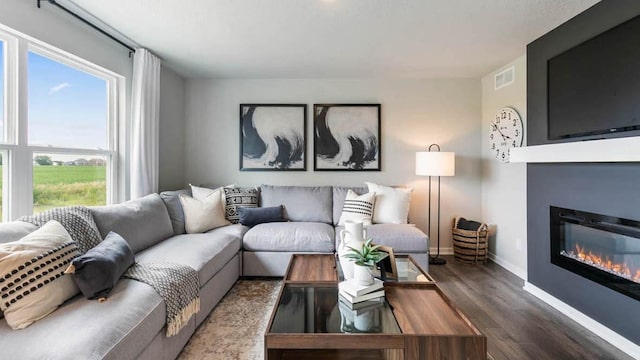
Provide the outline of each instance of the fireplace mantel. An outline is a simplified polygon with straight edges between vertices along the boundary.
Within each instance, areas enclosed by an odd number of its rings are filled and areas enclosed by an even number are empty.
[[[510,149],[510,162],[515,163],[558,163],[581,162],[640,162],[640,137],[628,137],[622,138],[596,140],[529,146]]]

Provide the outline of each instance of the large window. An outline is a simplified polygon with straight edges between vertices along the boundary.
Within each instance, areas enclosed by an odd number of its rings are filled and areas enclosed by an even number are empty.
[[[11,220],[23,215],[39,212],[53,207],[72,205],[103,205],[116,201],[117,187],[117,161],[118,157],[116,133],[118,116],[121,110],[118,104],[118,92],[124,81],[122,77],[91,63],[32,39],[0,28],[0,97],[1,134],[0,145],[2,180],[0,184],[2,192],[2,220]]]

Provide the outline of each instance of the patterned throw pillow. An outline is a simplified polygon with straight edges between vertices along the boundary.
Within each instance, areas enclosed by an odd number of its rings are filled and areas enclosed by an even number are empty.
[[[249,208],[254,208],[258,207],[258,190],[255,188],[235,188],[225,187],[224,190],[226,204],[225,211],[226,219],[235,224],[239,223],[239,215],[238,208],[244,207]]]
[[[374,208],[375,193],[371,192],[361,195],[357,194],[349,188],[344,202],[343,209],[338,225],[344,225],[346,221],[357,221],[361,222],[365,225],[371,225]]]
[[[71,277],[63,275],[64,271],[75,257],[79,255],[76,244],[62,225],[56,221],[49,221],[45,225],[17,241],[0,244],[0,308],[3,312],[8,325],[14,329],[22,329],[43,318],[55,310],[68,299],[76,295],[79,291]]]

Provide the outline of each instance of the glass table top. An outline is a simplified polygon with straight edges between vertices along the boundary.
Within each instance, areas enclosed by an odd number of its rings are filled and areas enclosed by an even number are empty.
[[[390,307],[386,301],[371,301],[350,305],[340,299],[337,286],[333,285],[302,285],[289,283],[284,285],[284,289],[274,316],[270,331],[272,333],[369,333],[400,334],[401,332]]]
[[[374,270],[374,275],[379,278],[385,281],[414,282],[429,283],[433,281],[428,274],[424,273],[418,265],[407,255],[395,255],[395,263],[397,271],[397,278],[382,277],[380,274],[380,270]],[[339,282],[345,280],[339,261],[336,259]]]
[[[396,264],[398,275],[397,281],[418,282],[433,282],[433,280],[426,274],[407,256],[395,256]],[[393,282],[393,279],[389,280]]]

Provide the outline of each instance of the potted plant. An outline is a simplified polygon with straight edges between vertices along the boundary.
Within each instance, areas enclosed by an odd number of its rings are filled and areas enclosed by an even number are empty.
[[[372,239],[367,239],[362,245],[361,249],[349,247],[349,252],[344,256],[355,261],[354,274],[354,279],[363,285],[371,285],[373,282],[373,268],[377,262],[381,260],[383,256],[382,252],[377,249],[381,246],[372,244]]]

